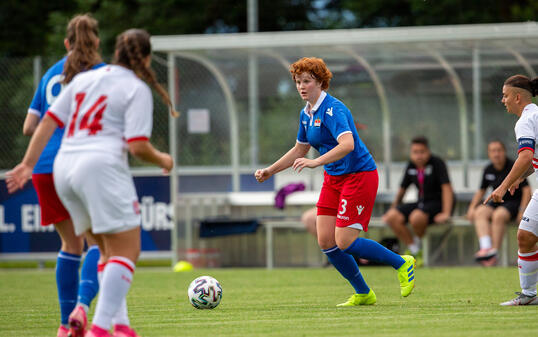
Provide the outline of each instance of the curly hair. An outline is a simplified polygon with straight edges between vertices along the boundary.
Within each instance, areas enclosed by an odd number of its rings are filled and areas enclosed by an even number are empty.
[[[323,59],[314,57],[304,57],[292,64],[289,68],[291,75],[295,82],[296,76],[306,72],[311,74],[317,81],[321,83],[321,89],[325,90],[329,88],[329,84],[332,77],[333,76],[331,72],[327,67]]]

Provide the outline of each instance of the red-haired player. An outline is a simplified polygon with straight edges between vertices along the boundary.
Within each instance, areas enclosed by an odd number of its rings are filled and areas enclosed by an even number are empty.
[[[401,292],[404,297],[409,295],[413,289],[415,280],[414,269],[415,259],[411,256],[399,256],[375,241],[358,237],[361,231],[367,231],[378,188],[378,175],[375,162],[359,136],[349,109],[340,101],[327,93],[332,74],[321,58],[302,58],[290,66],[290,71],[300,96],[307,104],[300,114],[300,123],[295,146],[269,167],[257,170],[254,175],[259,182],[263,182],[273,175],[291,166],[299,172],[306,167],[313,168],[323,165],[325,170],[323,185],[317,205],[317,235],[319,246],[333,265],[351,284],[357,292],[339,306],[371,305],[376,302],[375,293],[368,287],[361,274],[353,256],[381,262],[392,266],[398,270]],[[303,158],[309,150],[312,145],[321,155],[315,159]]]

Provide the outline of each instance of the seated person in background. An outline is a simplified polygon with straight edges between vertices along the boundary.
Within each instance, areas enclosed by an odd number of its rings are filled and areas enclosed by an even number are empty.
[[[448,174],[446,165],[443,160],[431,154],[428,144],[428,140],[424,137],[415,137],[411,142],[409,162],[399,189],[390,208],[383,216],[383,221],[391,227],[401,242],[406,244],[411,255],[415,256],[418,266],[422,264],[421,239],[425,234],[428,224],[445,222],[450,219],[454,203],[454,197]],[[418,188],[418,202],[401,204],[406,190],[412,183]],[[406,225],[407,221],[412,226],[414,236]]]
[[[506,193],[503,203],[497,203],[490,201],[485,205],[481,204],[488,186],[495,190],[509,173],[514,163],[511,159],[506,156],[505,146],[501,141],[495,140],[488,143],[488,155],[490,163],[483,171],[482,181],[479,189],[474,195],[469,207],[466,217],[474,223],[479,242],[480,249],[475,255],[476,260],[485,266],[492,266],[497,264],[497,252],[500,247],[504,233],[506,224],[510,221],[520,221],[524,210],[530,199],[532,193],[528,183],[525,179],[516,190],[513,195]]]
[[[302,216],[301,217],[301,221],[304,225],[307,231],[311,234],[316,238],[317,238],[316,222],[317,214],[317,207],[313,207],[303,212]]]

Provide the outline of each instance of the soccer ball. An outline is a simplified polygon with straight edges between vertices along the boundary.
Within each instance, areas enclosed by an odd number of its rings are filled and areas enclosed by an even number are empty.
[[[222,288],[218,281],[214,278],[209,276],[201,276],[192,281],[188,289],[188,295],[190,303],[197,309],[212,309],[216,307],[220,303],[222,296]]]

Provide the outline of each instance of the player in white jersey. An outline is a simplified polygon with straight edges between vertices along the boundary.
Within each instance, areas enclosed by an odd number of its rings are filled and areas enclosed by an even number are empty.
[[[512,194],[522,181],[538,169],[538,153],[536,153],[536,147],[538,140],[538,106],[532,102],[532,98],[538,94],[538,77],[531,80],[527,77],[522,75],[514,75],[506,80],[502,89],[503,95],[502,101],[508,112],[519,117],[515,127],[516,138],[519,145],[518,156],[511,170],[499,187],[495,189],[492,193],[484,202],[485,205],[490,199],[494,202],[504,202],[503,198],[508,191]],[[520,282],[522,291],[517,293],[517,297],[509,301],[500,304],[504,306],[531,305],[538,305],[537,289],[538,273],[538,189],[533,195],[531,200],[526,208],[519,226],[517,235],[518,245],[518,266]]]
[[[86,232],[86,240],[88,247],[79,275],[79,269],[81,262],[81,256],[84,250],[84,242],[82,236],[76,236],[70,214],[64,206],[58,196],[53,182],[53,162],[60,147],[64,129],[57,128],[48,142],[34,168],[32,179],[40,207],[41,225],[45,226],[53,224],[61,240],[61,247],[57,258],[55,271],[59,305],[60,309],[60,325],[57,331],[57,337],[67,337],[68,333],[70,316],[78,304],[87,311],[98,290],[98,262],[100,255],[97,243],[93,237]],[[104,66],[99,51],[98,22],[88,14],[74,16],[68,23],[64,43],[68,54],[48,69],[41,79],[38,87],[35,92],[23,125],[23,133],[28,136],[32,135],[50,107],[61,91],[72,79],[78,73]]]
[[[143,30],[131,29],[117,36],[115,52],[115,64],[90,72],[77,75],[63,91],[51,107],[32,139],[23,161],[8,174],[7,186],[10,191],[22,187],[27,180],[44,144],[56,126],[66,127],[60,150],[54,164],[55,186],[62,201],[72,216],[76,233],[80,235],[90,229],[100,240],[100,250],[107,262],[103,272],[99,295],[91,330],[85,333],[86,337],[110,336],[109,332],[114,318],[114,337],[137,336],[130,326],[126,311],[125,298],[132,282],[134,269],[140,250],[140,212],[134,184],[127,164],[127,151],[143,160],[156,164],[169,172],[174,165],[170,155],[157,151],[149,142],[152,126],[153,100],[151,90],[141,79],[151,84],[161,95],[171,108],[172,115],[176,115],[166,91],[157,83],[154,73],[150,70],[151,50],[149,34]]]

